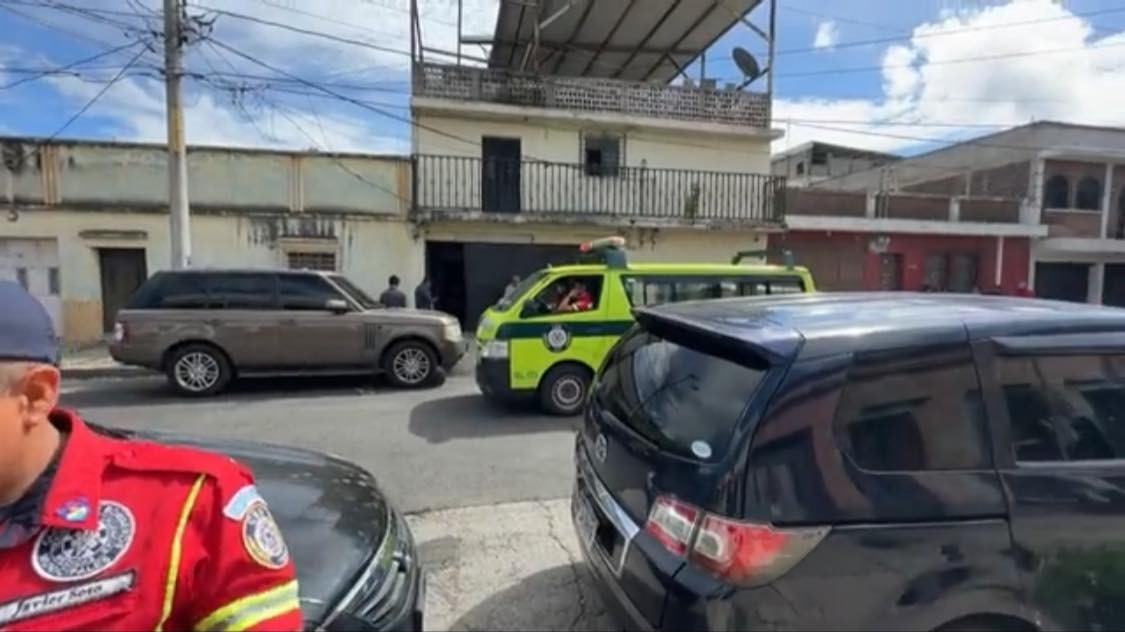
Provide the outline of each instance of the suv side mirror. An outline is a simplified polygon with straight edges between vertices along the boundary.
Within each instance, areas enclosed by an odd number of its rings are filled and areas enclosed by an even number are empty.
[[[328,299],[325,304],[325,309],[337,314],[341,314],[350,311],[350,307],[346,301],[342,299]]]

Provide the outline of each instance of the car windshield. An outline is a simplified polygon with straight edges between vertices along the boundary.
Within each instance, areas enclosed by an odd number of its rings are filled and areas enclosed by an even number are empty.
[[[521,281],[512,291],[505,294],[493,307],[498,311],[507,311],[548,273],[544,270],[539,270]]]
[[[375,309],[381,306],[378,302],[345,277],[341,275],[332,275],[331,278],[334,283],[349,295],[365,309]]]

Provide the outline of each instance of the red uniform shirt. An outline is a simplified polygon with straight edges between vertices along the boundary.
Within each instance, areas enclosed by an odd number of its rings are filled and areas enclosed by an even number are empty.
[[[287,547],[264,501],[255,490],[250,472],[228,457],[195,449],[107,437],[90,430],[75,414],[58,410],[51,419],[68,437],[41,507],[37,534],[13,547],[0,549],[0,630],[299,630],[302,626],[295,575]]]

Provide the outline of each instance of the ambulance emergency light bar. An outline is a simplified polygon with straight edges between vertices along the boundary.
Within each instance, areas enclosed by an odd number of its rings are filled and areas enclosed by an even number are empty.
[[[627,259],[624,249],[626,245],[626,240],[618,235],[604,238],[587,241],[580,244],[579,249],[582,255],[579,259],[605,264],[608,268],[619,269],[627,268]]]
[[[785,267],[791,269],[795,267],[795,258],[793,252],[788,249],[783,249],[779,250],[773,249],[767,249],[765,250],[754,250],[740,251],[732,258],[731,262],[734,266],[740,264],[744,259],[751,258],[766,258],[772,254],[781,254]]]

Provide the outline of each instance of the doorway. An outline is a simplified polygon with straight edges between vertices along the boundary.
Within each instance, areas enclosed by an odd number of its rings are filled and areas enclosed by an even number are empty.
[[[104,332],[112,332],[117,312],[126,305],[133,294],[147,278],[147,266],[144,248],[98,248]]]
[[[521,159],[522,155],[521,140],[517,138],[486,137],[482,138],[482,212],[517,213],[521,211]]]
[[[884,253],[879,255],[879,290],[886,291],[898,291],[903,289],[903,255],[891,253]]]
[[[1049,263],[1037,262],[1035,270],[1035,293],[1037,297],[1081,303],[1088,302],[1088,292],[1090,265],[1078,263]]]
[[[474,330],[483,311],[498,301],[514,274],[524,278],[532,273],[549,266],[576,262],[579,254],[578,245],[554,245],[426,241],[426,268],[437,302],[437,308],[458,318],[465,330]]]

